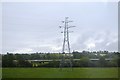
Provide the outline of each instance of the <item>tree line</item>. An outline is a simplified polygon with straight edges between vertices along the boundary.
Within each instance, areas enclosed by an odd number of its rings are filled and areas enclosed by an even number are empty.
[[[29,53],[24,54],[12,53],[3,54],[2,57],[2,67],[59,67],[59,61],[57,61],[63,57],[63,54],[61,53],[41,53],[35,52],[37,53],[33,53],[27,54]],[[73,60],[72,61],[73,67],[116,67],[120,66],[120,54],[119,52],[115,52],[101,51],[94,52],[84,51],[80,52],[76,51],[74,51],[70,54],[74,55],[72,57]],[[32,62],[29,60],[54,60],[50,62]],[[93,60],[90,59],[99,59],[97,60],[91,61]],[[77,61],[74,61],[74,59],[77,59]],[[110,59],[111,60],[106,60],[106,59]]]

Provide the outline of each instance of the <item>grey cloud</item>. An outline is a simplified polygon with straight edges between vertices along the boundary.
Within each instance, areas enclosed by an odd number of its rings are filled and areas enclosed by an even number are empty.
[[[82,36],[78,37],[77,41],[71,45],[73,50],[84,50],[82,49],[88,50],[87,46],[83,43],[86,43],[88,40],[89,42],[87,43],[93,43],[95,44],[95,48],[91,48],[90,50],[104,50],[113,51],[117,51],[118,47],[117,49],[118,45],[117,47],[118,42],[117,39],[118,39],[117,35],[111,35],[109,32],[109,36],[107,32],[102,33],[100,32],[95,33],[97,34],[93,34],[92,31],[87,34],[85,33],[80,35]],[[107,44],[108,43],[111,45],[106,46]],[[92,41],[90,42],[89,40],[90,40]]]
[[[104,5],[104,3],[66,3],[16,3],[3,3],[3,30],[3,36],[2,34],[3,42],[3,53],[5,53],[8,51],[12,52],[17,51],[32,51],[36,52],[37,51],[50,52],[57,51],[61,51],[62,43],[63,39],[63,35],[60,32],[63,30],[58,28],[59,25],[62,25],[61,20],[64,20],[64,17],[68,16],[70,20],[73,20],[74,22],[69,24],[77,27],[70,29],[70,30],[75,32],[70,34],[70,38],[71,50],[81,50],[87,49],[87,44],[91,42],[93,42],[92,49],[95,50],[104,50],[104,49],[112,51],[116,50],[117,49],[116,45],[118,41],[114,42],[115,38],[117,41],[117,17],[117,3],[109,3],[108,1],[107,5]],[[108,47],[106,45],[109,43]],[[95,43],[95,48],[94,46]]]

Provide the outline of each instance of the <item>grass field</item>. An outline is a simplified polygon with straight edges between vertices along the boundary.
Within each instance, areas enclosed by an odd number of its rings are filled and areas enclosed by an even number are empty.
[[[3,68],[3,73],[2,71],[3,78],[117,78],[118,76],[118,69],[116,68],[73,68],[73,71],[71,71],[67,68],[64,68],[61,72],[59,68]]]

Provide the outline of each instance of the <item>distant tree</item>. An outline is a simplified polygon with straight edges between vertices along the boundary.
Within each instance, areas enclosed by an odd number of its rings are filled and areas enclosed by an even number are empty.
[[[19,67],[32,67],[32,64],[27,61],[23,60],[20,60],[18,61]]]
[[[105,67],[107,63],[108,62],[104,59],[106,58],[102,56],[99,58],[98,65],[100,67]]]
[[[2,66],[5,67],[15,67],[16,66],[13,61],[15,59],[13,54],[6,53],[8,54],[7,55],[3,55],[2,58]]]
[[[89,58],[87,57],[83,57],[81,58],[80,59],[80,66],[83,67],[88,67],[89,66],[91,62]]]
[[[120,53],[116,54],[118,55],[118,65],[120,68]]]

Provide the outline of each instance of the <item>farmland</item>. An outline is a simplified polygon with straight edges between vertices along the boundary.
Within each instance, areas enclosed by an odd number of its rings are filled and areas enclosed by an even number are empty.
[[[73,68],[72,72],[70,69],[71,68],[62,68],[64,69],[60,71],[60,69],[58,68],[3,68],[3,72],[2,74],[3,78],[118,78],[118,69],[116,68]]]

